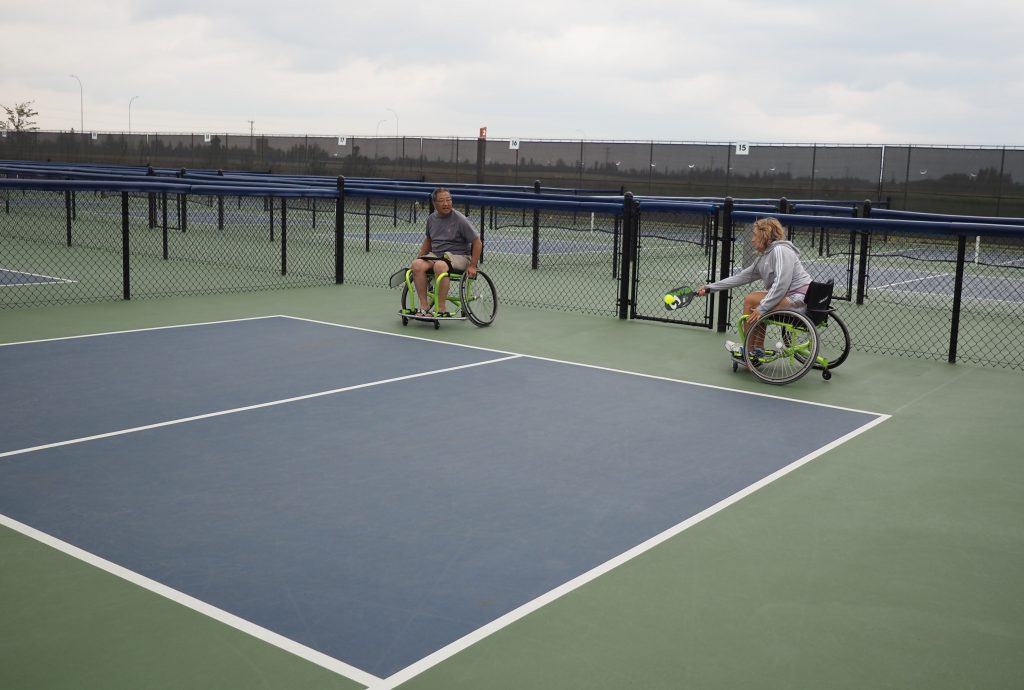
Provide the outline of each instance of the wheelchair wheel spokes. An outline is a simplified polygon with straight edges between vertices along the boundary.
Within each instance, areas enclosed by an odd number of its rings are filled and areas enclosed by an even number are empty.
[[[766,383],[781,385],[798,380],[811,369],[817,355],[817,338],[812,323],[802,314],[786,310],[772,313],[766,316],[747,332],[744,347],[744,360],[753,375]]]
[[[835,312],[831,312],[826,322],[819,325],[817,329],[818,351],[815,363],[815,368],[822,369],[833,369],[841,365],[847,358],[850,352],[851,344],[848,328]]]
[[[482,271],[478,270],[475,280],[463,275],[460,281],[459,295],[462,313],[476,325],[482,327],[490,325],[493,321],[496,314],[498,301],[496,291],[490,278]]]

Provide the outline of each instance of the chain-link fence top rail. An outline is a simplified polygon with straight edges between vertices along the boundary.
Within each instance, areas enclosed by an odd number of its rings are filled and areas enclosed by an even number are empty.
[[[736,143],[478,139],[383,136],[367,137],[290,135],[25,132],[10,132],[0,139],[0,158],[143,165],[172,168],[241,169],[330,176],[395,178],[454,183],[530,184],[538,178],[551,187],[627,190],[646,195],[698,197],[716,195],[756,198],[891,199],[893,208],[917,211],[999,216],[1024,216],[1024,150],[1018,147],[798,144],[749,144],[744,155],[738,155]]]

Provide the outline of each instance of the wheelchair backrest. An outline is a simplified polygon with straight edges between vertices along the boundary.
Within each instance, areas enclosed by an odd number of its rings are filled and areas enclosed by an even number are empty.
[[[811,282],[805,295],[805,302],[807,310],[807,314],[815,326],[817,326],[825,322],[831,310],[831,301],[833,293],[834,281],[830,279],[826,282]]]

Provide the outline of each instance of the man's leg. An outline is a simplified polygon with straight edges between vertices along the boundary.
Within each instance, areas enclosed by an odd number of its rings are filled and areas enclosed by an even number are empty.
[[[413,281],[418,299],[418,310],[429,310],[429,300],[427,292],[428,276],[434,263],[433,261],[418,258],[413,260],[410,266],[413,274]]]
[[[441,259],[434,262],[434,271],[435,277],[440,275],[445,274],[443,278],[438,282],[437,287],[438,303],[435,307],[436,311],[441,312],[447,311],[446,302],[450,281],[447,275],[450,269],[447,263]]]

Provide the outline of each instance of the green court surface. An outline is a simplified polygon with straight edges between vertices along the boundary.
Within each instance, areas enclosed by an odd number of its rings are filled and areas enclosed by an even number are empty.
[[[769,387],[732,370],[720,333],[654,322],[627,322],[604,316],[536,311],[502,305],[493,327],[481,329],[466,323],[447,324],[439,330],[398,322],[398,292],[350,285],[254,293],[0,311],[0,343],[256,316],[283,314],[415,337],[448,341],[762,393],[764,415],[773,415],[773,395],[891,415],[889,419],[613,570],[451,654],[379,687],[562,690],[792,688],[1016,688],[1024,676],[1024,454],[1017,439],[1024,372],[869,354],[856,350],[828,383],[814,372],[789,387]],[[365,686],[71,557],[6,526],[0,526],[0,689],[360,688]],[[720,442],[737,454],[758,452],[760,442],[735,418],[732,434]],[[623,400],[623,436],[630,438],[628,400]],[[479,447],[486,447],[486,429],[474,428]],[[630,439],[637,454],[644,453],[643,438]]]

